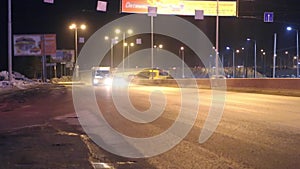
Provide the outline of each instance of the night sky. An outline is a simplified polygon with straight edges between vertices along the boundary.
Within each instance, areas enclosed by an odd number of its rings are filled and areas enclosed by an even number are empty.
[[[120,4],[119,0],[107,0],[108,4],[108,10],[106,13],[96,11],[97,0],[55,0],[55,4],[46,4],[41,0],[12,0],[13,34],[42,34],[53,33],[57,35],[57,49],[73,49],[74,43],[74,32],[69,30],[68,26],[73,22],[86,24],[89,28],[83,32],[79,32],[79,36],[84,36],[86,39],[97,30],[107,23],[119,17],[126,15],[119,12],[119,8]],[[296,36],[295,32],[288,32],[285,30],[286,26],[291,25],[300,30],[300,8],[297,0],[287,0],[283,1],[275,0],[240,0],[239,9],[239,17],[220,17],[220,52],[223,53],[226,46],[232,46],[237,49],[246,45],[246,37],[256,38],[258,51],[263,48],[267,53],[268,60],[271,61],[273,48],[273,34],[278,33],[278,54],[282,53],[288,49],[291,54],[296,54]],[[1,8],[0,13],[0,60],[0,71],[7,69],[7,0],[1,0],[0,3]],[[202,21],[195,21],[193,16],[183,16],[183,18],[193,23],[197,26],[211,39],[212,43],[215,43],[215,17],[207,17]],[[273,11],[275,15],[275,23],[263,23],[263,13],[266,11]]]

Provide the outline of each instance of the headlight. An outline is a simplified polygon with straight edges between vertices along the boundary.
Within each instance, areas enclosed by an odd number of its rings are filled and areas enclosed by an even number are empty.
[[[105,78],[104,83],[106,85],[111,85],[112,83],[112,78]]]
[[[93,79],[93,84],[98,84],[100,82],[99,79]]]

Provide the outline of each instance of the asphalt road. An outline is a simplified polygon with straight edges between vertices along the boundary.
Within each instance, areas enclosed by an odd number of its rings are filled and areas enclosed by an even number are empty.
[[[123,94],[117,89],[112,98],[111,89],[102,86],[93,88],[85,86],[77,86],[81,93],[79,97],[84,99],[81,109],[74,109],[78,102],[72,100],[72,93],[71,88],[50,88],[43,94],[34,94],[26,99],[19,102],[9,102],[7,97],[1,102],[0,125],[0,133],[1,165],[7,168],[92,168],[90,162],[100,169],[103,162],[115,168],[159,168],[163,169],[170,168],[178,169],[227,168],[295,169],[300,167],[300,97],[295,97],[247,93],[226,92],[223,115],[216,130],[206,142],[199,144],[199,137],[212,106],[223,106],[215,103],[210,90],[188,91],[188,95],[182,96],[178,88],[131,86],[129,92],[129,96],[131,103],[139,113],[150,109],[149,114],[160,110],[160,106],[163,105],[162,113],[150,122],[140,124],[127,119],[131,118],[126,102],[119,107],[113,104],[120,104],[124,98]],[[193,126],[183,139],[171,149],[156,156],[142,159],[124,158],[110,153],[97,146],[97,140],[92,141],[93,135],[89,137],[81,128],[99,121],[87,121],[89,113],[93,111],[92,106],[96,103],[108,124],[116,131],[132,138],[147,138],[159,135],[172,127],[175,121],[179,116],[181,110],[188,112],[196,111],[198,113],[195,122],[187,121],[179,127],[185,128],[188,124]],[[199,108],[195,110],[193,105],[187,103],[187,107],[181,108],[181,99],[191,95],[193,100],[196,93],[198,97]],[[127,151],[127,147],[112,147],[115,145],[119,145],[120,140],[115,141],[110,133],[106,133],[107,138],[103,138],[103,142],[115,149]],[[161,145],[148,145],[147,148],[159,149]],[[92,98],[88,93],[94,93],[96,102]],[[44,155],[33,155],[42,150]],[[192,118],[188,114],[183,120]],[[124,118],[119,112],[127,113]],[[161,98],[165,98],[166,103],[162,103]],[[148,120],[142,118],[138,118],[134,120]],[[81,113],[86,112],[86,119]],[[142,155],[144,150],[138,149]],[[78,122],[78,118],[82,125],[81,127]],[[79,113],[77,118],[75,110]],[[178,129],[178,133],[184,132]],[[150,118],[148,113],[146,118]]]

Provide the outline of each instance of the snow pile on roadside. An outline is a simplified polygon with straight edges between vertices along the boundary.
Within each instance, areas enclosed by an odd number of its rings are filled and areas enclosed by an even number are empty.
[[[29,87],[41,83],[39,82],[34,81],[30,79],[29,79],[23,75],[17,72],[13,72],[12,79],[13,80],[9,81],[9,73],[6,71],[1,71],[0,74],[0,90],[10,89],[15,88],[21,89],[25,89]]]

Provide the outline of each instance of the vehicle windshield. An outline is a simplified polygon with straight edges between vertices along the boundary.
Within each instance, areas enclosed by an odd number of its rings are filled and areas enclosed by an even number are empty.
[[[95,76],[100,77],[108,77],[109,75],[109,71],[98,70],[95,72]]]

